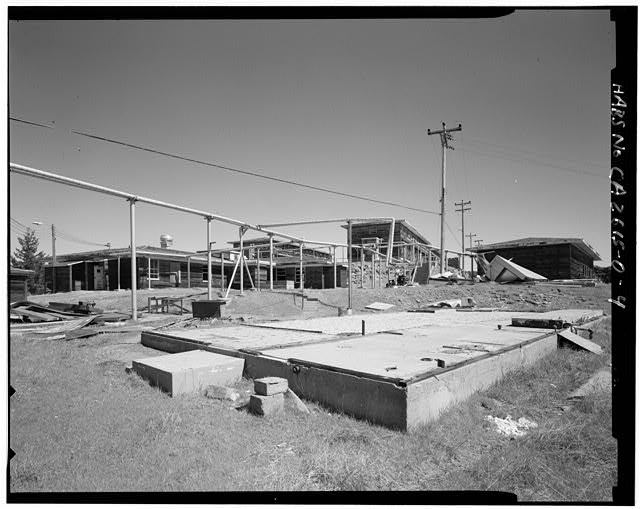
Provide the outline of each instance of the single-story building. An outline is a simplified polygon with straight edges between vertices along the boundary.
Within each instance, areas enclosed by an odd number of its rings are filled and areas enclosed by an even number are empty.
[[[595,277],[594,261],[601,260],[600,256],[587,242],[580,238],[567,238],[529,237],[521,239],[484,245],[469,250],[485,256],[489,262],[494,256],[499,255],[549,279],[590,279]]]
[[[56,291],[63,292],[78,290],[115,290],[131,288],[131,250],[127,247],[57,255],[55,267],[49,258],[45,268],[45,285],[52,289],[54,276],[56,283]],[[186,287],[208,287],[207,252],[193,252],[153,246],[138,246],[136,250],[137,288]],[[332,256],[326,252],[321,254],[305,248],[303,252],[303,265],[305,288],[334,288],[334,266]],[[274,288],[291,288],[299,286],[300,278],[299,247],[290,252],[274,250]],[[233,274],[238,254],[228,250],[212,251],[212,287],[221,289],[225,288]],[[251,280],[256,287],[269,288],[269,247],[264,255],[260,251],[260,259],[253,255],[245,259],[244,276],[244,289],[251,288]],[[337,286],[346,286],[346,265],[336,264]],[[232,288],[239,288],[239,271],[235,270]]]
[[[10,283],[9,288],[10,292],[9,297],[9,301],[12,302],[27,300],[28,292],[28,288],[27,281],[28,277],[34,274],[33,270],[10,267]]]

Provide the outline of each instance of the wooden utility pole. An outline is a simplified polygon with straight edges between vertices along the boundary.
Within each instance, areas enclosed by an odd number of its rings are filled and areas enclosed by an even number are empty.
[[[456,128],[447,129],[445,122],[442,123],[443,129],[435,131],[428,130],[428,135],[432,135],[439,134],[442,148],[442,179],[441,202],[441,224],[440,259],[440,272],[443,273],[445,269],[444,238],[445,210],[446,182],[446,149],[453,150],[453,147],[449,146],[448,141],[452,139],[450,132],[461,131],[462,127],[460,123]]]
[[[454,202],[455,206],[460,208],[456,208],[456,212],[461,212],[461,222],[462,240],[461,247],[462,245],[461,268],[462,272],[464,272],[464,250],[465,252],[464,243],[465,238],[464,229],[464,211],[470,211],[472,207],[466,207],[466,205],[470,205],[472,201],[466,201],[462,200],[461,202]]]
[[[466,237],[469,237],[469,247],[472,248],[472,237],[476,237],[478,235],[469,233],[469,234],[466,235]],[[471,274],[472,280],[474,275],[473,266],[473,259],[471,256],[470,260],[471,268]]]

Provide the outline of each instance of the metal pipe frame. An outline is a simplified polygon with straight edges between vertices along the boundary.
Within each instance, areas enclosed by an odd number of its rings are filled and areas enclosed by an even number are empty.
[[[295,236],[280,232],[268,229],[259,225],[256,225],[224,216],[201,210],[170,203],[142,196],[68,177],[30,167],[15,163],[10,163],[9,168],[11,172],[78,188],[101,193],[113,196],[170,209],[207,218],[218,220],[222,222],[253,230],[271,234],[295,241],[303,241],[306,243],[312,243],[320,245],[333,245],[336,243],[326,242],[311,242]]]

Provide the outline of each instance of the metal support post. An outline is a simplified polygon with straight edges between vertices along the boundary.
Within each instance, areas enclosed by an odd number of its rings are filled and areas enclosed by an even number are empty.
[[[220,253],[221,265],[221,291],[224,291],[225,287],[224,282],[224,266],[225,262],[224,259],[224,255],[221,251]]]
[[[337,261],[336,250],[336,246],[332,246],[333,252],[333,268],[334,284],[334,288],[337,288]]]
[[[147,258],[148,261],[147,266],[148,270],[147,275],[148,285],[148,289],[151,289],[151,258],[149,255]]]
[[[191,288],[191,269],[190,271],[191,265],[191,258],[189,255],[187,258],[187,287],[190,288]]]
[[[364,288],[364,247],[360,247],[360,272],[361,276],[360,281],[360,288]]]
[[[56,248],[55,246],[56,242],[56,238],[55,227],[52,223],[51,229],[52,241],[52,293],[56,293],[56,265],[57,261],[56,254]]]
[[[130,207],[130,239],[131,261],[131,298],[132,318],[133,322],[138,320],[137,313],[137,274],[136,251],[135,219],[135,199],[129,199]]]
[[[245,231],[243,227],[239,227],[239,240],[240,254],[239,252],[240,260],[239,264],[240,274],[240,295],[243,295],[244,288],[243,283],[244,278],[243,277],[244,262],[243,237]]]
[[[300,243],[299,248],[299,283],[302,295],[303,293],[304,295],[304,287],[303,266],[303,245],[304,244]]]
[[[270,286],[270,290],[273,290],[273,235],[269,235],[269,272]]]
[[[212,300],[212,278],[211,255],[211,246],[210,242],[211,230],[211,217],[206,217],[207,231],[207,272],[208,276],[207,287],[207,296],[208,300]]]
[[[347,315],[352,314],[352,254],[352,223],[350,219],[348,222],[348,306],[346,311]]]
[[[261,278],[260,257],[260,248],[256,248],[258,249],[256,250],[257,256],[255,278],[257,282],[257,290],[260,291],[261,287]]]

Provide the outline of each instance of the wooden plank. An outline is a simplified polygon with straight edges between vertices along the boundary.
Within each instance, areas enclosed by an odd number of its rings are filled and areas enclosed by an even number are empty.
[[[602,349],[599,345],[568,330],[564,330],[558,333],[558,340],[559,346],[568,346],[572,348],[583,349],[596,354],[602,354]]]

